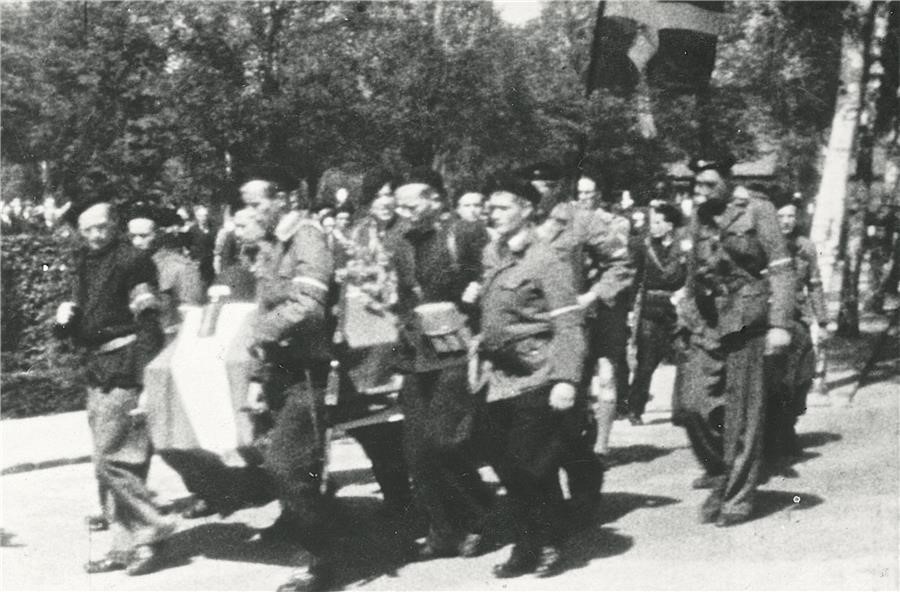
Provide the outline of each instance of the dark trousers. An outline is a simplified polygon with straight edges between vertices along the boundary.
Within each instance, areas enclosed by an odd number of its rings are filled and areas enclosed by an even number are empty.
[[[686,360],[685,377],[685,408],[684,424],[695,454],[709,475],[719,477],[718,484],[704,506],[723,513],[746,516],[751,513],[756,489],[762,472],[765,423],[766,386],[765,333],[749,334],[730,335],[723,339],[721,351],[713,354],[698,348],[691,349]]]
[[[628,407],[630,412],[639,416],[644,414],[649,397],[649,392],[652,381],[653,374],[661,362],[671,356],[673,348],[673,339],[672,334],[675,324],[674,319],[664,318],[644,318],[640,320],[636,334],[636,366],[628,397]]]
[[[280,373],[267,384],[267,388],[277,388],[279,393],[266,393],[269,400],[284,402],[277,414],[270,436],[270,443],[265,455],[264,467],[270,476],[282,508],[281,520],[287,522],[296,538],[312,555],[320,557],[327,553],[332,545],[331,525],[333,521],[327,502],[320,492],[323,465],[325,424],[323,402],[325,382],[327,378],[327,362],[309,368],[309,372],[297,371]]]
[[[600,306],[595,317],[587,319],[588,335],[588,351],[585,368],[588,378],[588,386],[590,378],[596,371],[597,361],[601,358],[607,358],[613,367],[616,392],[617,412],[626,413],[628,409],[628,387],[630,375],[627,352],[627,348],[630,332],[628,325],[628,308],[622,304],[618,304],[614,307]]]
[[[506,489],[517,548],[521,552],[536,553],[542,545],[558,545],[562,538],[562,495],[557,474],[568,449],[565,440],[565,423],[567,412],[554,411],[548,404],[549,387],[516,397],[487,404],[479,431],[480,447]]]
[[[373,474],[380,487],[386,505],[394,510],[405,511],[411,503],[411,491],[408,472],[403,453],[403,422],[390,422],[356,428],[348,432],[360,445],[372,463]]]
[[[407,464],[412,480],[415,501],[428,518],[430,527],[429,542],[437,548],[448,549],[456,546],[467,533],[480,532],[484,515],[492,500],[492,493],[481,479],[472,440],[478,405],[478,398],[468,392],[466,365],[457,365],[444,369],[406,375],[400,397],[404,415],[404,448]]]

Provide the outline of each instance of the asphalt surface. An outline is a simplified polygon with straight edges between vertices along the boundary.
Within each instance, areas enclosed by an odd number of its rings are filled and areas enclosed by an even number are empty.
[[[649,413],[645,427],[615,423],[612,460],[602,500],[593,514],[576,515],[567,547],[568,569],[555,578],[492,579],[490,566],[505,559],[510,547],[501,509],[492,521],[497,534],[491,550],[475,559],[444,559],[405,565],[398,548],[397,524],[379,515],[380,497],[361,450],[350,441],[340,441],[335,452],[340,542],[341,586],[377,590],[570,590],[721,589],[748,590],[791,589],[898,589],[898,496],[900,489],[898,398],[900,383],[891,379],[862,388],[849,406],[812,406],[798,426],[806,453],[789,477],[775,477],[762,487],[756,519],[727,529],[697,523],[697,513],[706,493],[690,489],[690,483],[700,472],[681,429],[669,424],[666,411]],[[81,570],[86,559],[102,557],[109,543],[109,533],[88,533],[82,518],[96,510],[95,485],[90,464],[82,463],[3,476],[0,589],[7,590],[274,590],[306,556],[288,544],[266,545],[254,538],[255,529],[269,525],[279,511],[276,504],[242,511],[225,519],[183,521],[167,549],[168,566],[159,572],[135,578],[119,573],[89,576]],[[163,505],[183,506],[187,495],[177,475],[155,459],[149,482]]]

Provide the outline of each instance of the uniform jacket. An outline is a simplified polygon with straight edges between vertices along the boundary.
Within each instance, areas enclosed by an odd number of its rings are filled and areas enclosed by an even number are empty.
[[[571,267],[559,264],[558,256],[529,229],[518,242],[515,238],[512,246],[503,240],[496,240],[484,250],[484,279],[481,298],[482,328],[481,354],[492,366],[489,382],[488,401],[513,397],[556,382],[579,383],[586,347],[583,325],[583,311],[577,306],[575,282]]]
[[[612,307],[628,297],[628,292],[634,280],[634,270],[629,253],[629,224],[626,219],[600,209],[589,211],[582,210],[573,202],[565,202],[554,207],[549,220],[539,231],[541,238],[549,244],[558,258],[569,263],[573,270],[576,283],[576,290],[580,293],[588,289],[595,293],[602,305]]]
[[[715,348],[722,337],[744,331],[764,331],[770,327],[788,328],[794,313],[794,283],[791,260],[778,223],[774,206],[768,201],[753,197],[730,199],[720,213],[704,206],[713,205],[711,201],[699,207],[692,223],[692,251],[689,258],[686,297],[679,302],[679,322],[710,348]]]
[[[159,292],[162,303],[161,310],[161,320],[164,330],[177,326],[181,321],[181,314],[178,309],[180,305],[200,305],[203,300],[203,285],[197,263],[189,258],[177,252],[167,249],[159,249],[152,257],[157,270],[159,286]]]
[[[260,306],[254,333],[256,344],[290,344],[300,358],[323,359],[330,357],[331,336],[326,317],[326,310],[333,274],[333,261],[323,228],[315,221],[301,218],[293,212],[286,215],[279,223],[270,244],[260,249],[257,262],[257,297]]]
[[[113,388],[134,388],[142,383],[143,368],[159,351],[163,344],[163,336],[159,323],[159,301],[156,294],[157,286],[156,268],[148,255],[120,238],[98,251],[82,249],[76,254],[73,293],[73,300],[77,306],[75,315],[68,325],[57,327],[59,337],[70,337],[84,349],[88,385],[107,390]],[[98,349],[114,340],[134,335],[135,340],[125,345],[101,354]]]
[[[792,256],[795,280],[796,312],[798,320],[809,326],[815,323],[821,325],[827,323],[827,311],[822,282],[818,265],[815,245],[807,237],[796,235],[788,238],[788,249]]]

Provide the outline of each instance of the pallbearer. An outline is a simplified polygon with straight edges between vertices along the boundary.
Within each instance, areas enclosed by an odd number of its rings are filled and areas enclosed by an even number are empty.
[[[487,376],[487,408],[480,432],[481,448],[507,490],[515,531],[515,543],[510,559],[494,568],[496,577],[507,578],[535,571],[547,577],[561,570],[562,520],[560,514],[562,496],[557,473],[569,453],[566,432],[567,415],[575,413],[576,385],[580,382],[585,349],[585,342],[572,267],[560,264],[558,257],[537,236],[530,219],[540,201],[540,194],[526,181],[514,178],[497,180],[491,188],[489,201],[490,219],[500,236],[486,248],[484,256],[485,273],[481,298],[482,326],[481,354]]]

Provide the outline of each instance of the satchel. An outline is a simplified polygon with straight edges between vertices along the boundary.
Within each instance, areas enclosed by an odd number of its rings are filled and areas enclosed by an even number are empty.
[[[453,302],[436,302],[418,305],[414,310],[418,325],[426,341],[436,355],[440,355],[466,352],[472,336],[466,323],[467,318],[456,306]]]

